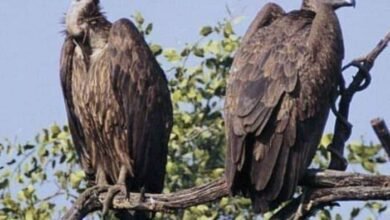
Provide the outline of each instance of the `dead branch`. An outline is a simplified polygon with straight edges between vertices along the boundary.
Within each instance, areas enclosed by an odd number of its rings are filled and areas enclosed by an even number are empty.
[[[327,170],[323,172],[319,172],[314,170],[309,170],[305,175],[301,182],[301,185],[306,187],[305,192],[299,197],[292,200],[272,217],[272,219],[304,219],[310,216],[313,212],[322,208],[328,205],[333,205],[337,201],[351,201],[382,200],[390,200],[390,176],[373,175],[354,173],[350,173],[332,170]]]
[[[376,134],[380,141],[388,156],[390,157],[390,134],[389,129],[388,129],[384,120],[379,118],[378,118],[371,120],[371,124]]]
[[[379,55],[387,46],[390,40],[390,33],[388,33],[377,45],[372,51],[365,56],[354,60],[344,67],[343,70],[344,70],[352,66],[359,68],[358,73],[354,77],[352,81],[346,89],[343,81],[340,87],[340,99],[338,107],[338,111],[336,113],[337,117],[335,126],[334,131],[334,136],[332,142],[328,148],[331,153],[331,162],[328,169],[342,170],[346,170],[347,166],[347,162],[343,156],[344,152],[344,147],[346,142],[349,138],[351,133],[352,127],[348,122],[350,104],[354,95],[358,92],[363,90],[367,88],[371,81],[371,77],[369,72],[373,66],[376,59]]]

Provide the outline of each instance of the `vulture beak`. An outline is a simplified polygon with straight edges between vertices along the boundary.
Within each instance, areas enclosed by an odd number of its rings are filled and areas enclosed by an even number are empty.
[[[351,6],[355,8],[356,4],[356,1],[354,0],[347,0],[348,4],[347,2],[347,6]]]
[[[347,7],[355,7],[356,5],[356,1],[354,0],[344,0],[340,3],[340,7],[346,6]]]
[[[337,9],[343,7],[352,7],[350,6],[355,7],[356,5],[356,1],[354,0],[331,0],[334,9]]]

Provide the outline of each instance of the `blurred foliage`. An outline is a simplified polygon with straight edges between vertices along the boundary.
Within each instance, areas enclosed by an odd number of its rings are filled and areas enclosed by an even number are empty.
[[[225,93],[226,80],[229,69],[232,63],[233,55],[239,45],[240,37],[236,35],[234,28],[235,20],[225,20],[213,26],[205,26],[200,28],[198,41],[186,44],[183,48],[165,48],[155,43],[150,43],[150,47],[165,69],[168,78],[174,105],[174,124],[170,140],[165,192],[172,192],[208,182],[223,176],[224,159],[225,149],[224,126],[222,117],[223,97]],[[16,144],[6,141],[0,145],[0,220],[11,219],[58,219],[65,209],[85,187],[84,173],[80,170],[67,127],[63,126],[53,125],[36,136],[35,140],[24,145]],[[198,219],[252,219],[254,216],[248,199],[236,197],[234,198],[224,198],[214,203],[204,204],[171,214],[158,213],[155,219],[183,219],[187,220]],[[379,145],[367,144],[362,140],[348,145],[348,160],[360,171],[379,174],[379,164],[387,161]],[[326,149],[333,136],[327,133],[322,139],[316,156],[313,162],[313,167],[326,168],[329,161],[329,154]],[[368,210],[376,219],[386,208],[383,204],[375,202],[367,202],[361,207],[357,207],[351,210],[350,219],[356,219],[364,210]],[[153,27],[152,23],[147,23],[140,13],[136,13],[132,18],[146,39],[152,33]],[[332,213],[332,208],[326,208],[317,214],[316,219],[341,219],[341,214]],[[264,218],[270,217],[267,213]]]

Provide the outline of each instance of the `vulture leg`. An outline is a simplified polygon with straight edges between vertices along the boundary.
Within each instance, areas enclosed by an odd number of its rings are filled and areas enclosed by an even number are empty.
[[[107,214],[108,210],[112,205],[113,200],[114,196],[121,192],[125,194],[127,199],[129,197],[129,193],[128,186],[126,186],[126,179],[128,174],[129,174],[125,166],[122,166],[120,172],[118,179],[116,184],[109,187],[106,197],[103,203],[103,216],[105,216]]]

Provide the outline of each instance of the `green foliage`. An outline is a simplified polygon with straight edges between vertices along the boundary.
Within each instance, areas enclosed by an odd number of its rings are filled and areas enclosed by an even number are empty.
[[[199,33],[199,40],[194,43],[188,43],[182,48],[165,48],[155,43],[149,43],[152,51],[166,69],[174,107],[174,125],[170,139],[165,192],[172,192],[208,182],[220,178],[223,174],[225,148],[224,125],[222,117],[223,98],[225,93],[226,79],[233,59],[233,55],[239,44],[240,37],[236,35],[231,21],[225,20],[215,25],[201,27]],[[65,207],[69,205],[85,187],[84,172],[80,170],[67,127],[53,125],[49,129],[45,129],[38,135],[33,142],[22,145],[6,141],[0,145],[0,164],[6,163],[0,167],[0,220],[7,219],[58,219]],[[254,217],[249,200],[241,197],[222,199],[213,203],[200,205],[171,214],[157,213],[156,219],[219,219],[223,218],[250,219]],[[378,164],[386,161],[379,146],[371,144],[367,145],[363,141],[348,144],[348,159],[354,166],[371,173],[379,173]],[[317,154],[313,162],[313,166],[323,168],[327,167],[329,160],[329,154],[326,149],[333,136],[329,134],[322,138]],[[359,217],[363,210],[369,210],[376,217],[387,208],[381,203],[370,202],[351,210],[350,218],[354,219]],[[152,32],[154,26],[150,23],[146,23],[141,13],[137,13],[132,17],[141,33],[147,38]],[[318,213],[317,219],[342,219],[339,214],[332,213],[332,208],[327,208]],[[271,214],[263,216],[267,219]]]
[[[50,219],[57,215],[60,208],[56,206],[58,200],[61,199],[65,201],[76,197],[77,193],[81,190],[84,174],[79,168],[76,162],[76,156],[72,145],[67,126],[61,127],[54,125],[48,129],[44,129],[41,133],[37,135],[34,142],[23,145],[17,144],[13,144],[8,141],[0,145],[1,161],[8,160],[5,166],[0,168],[0,219]]]

